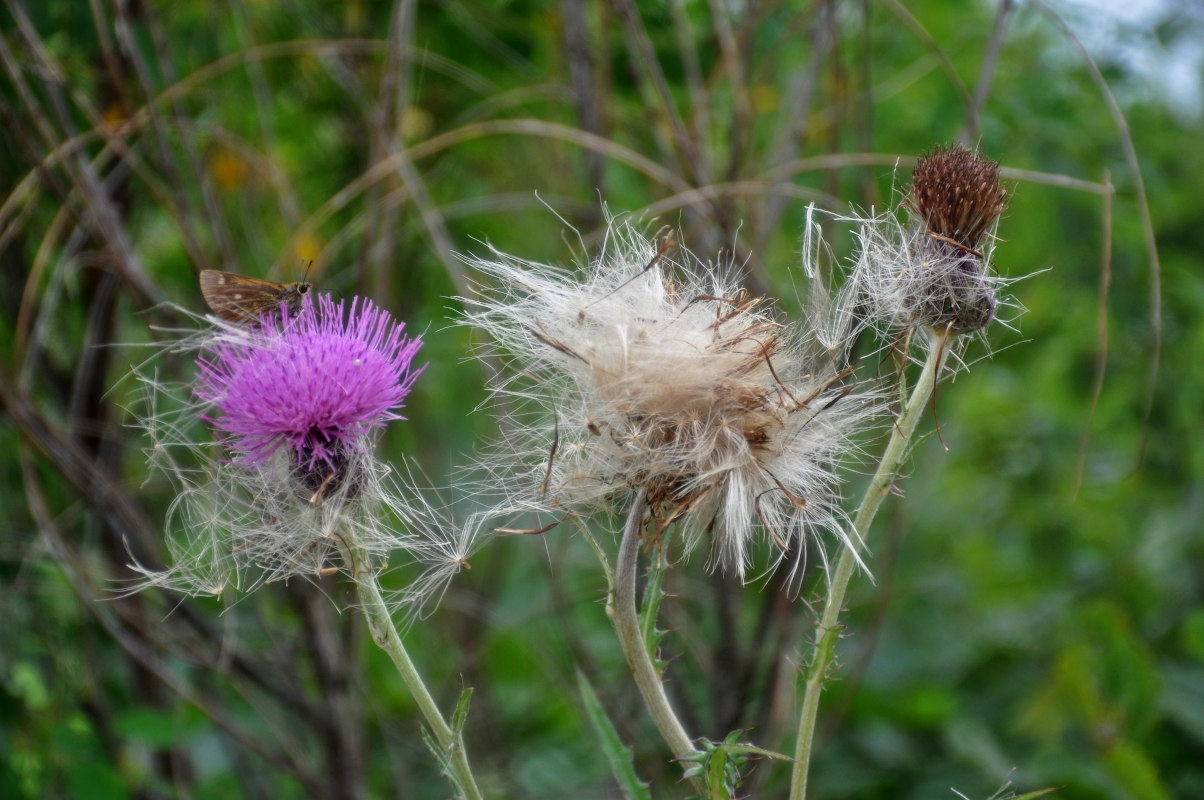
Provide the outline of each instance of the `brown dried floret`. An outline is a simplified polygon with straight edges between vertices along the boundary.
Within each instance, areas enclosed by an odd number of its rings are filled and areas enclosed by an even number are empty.
[[[947,148],[939,147],[921,157],[914,168],[912,185],[906,203],[924,219],[931,233],[976,252],[983,235],[1007,207],[1008,191],[1000,181],[998,164],[960,146]]]

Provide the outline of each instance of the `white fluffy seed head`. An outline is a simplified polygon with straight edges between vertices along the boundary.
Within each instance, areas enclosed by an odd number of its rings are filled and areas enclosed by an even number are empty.
[[[872,398],[849,383],[842,363],[806,355],[818,349],[812,339],[780,321],[764,301],[746,295],[723,269],[702,263],[677,247],[660,246],[625,223],[613,223],[602,253],[581,275],[492,252],[492,257],[467,260],[495,283],[467,302],[467,321],[487,332],[514,367],[499,383],[497,392],[519,402],[512,419],[518,422],[488,458],[488,469],[508,491],[505,504],[579,513],[626,508],[637,491],[646,495],[655,531],[679,521],[691,546],[712,535],[712,563],[745,575],[752,538],[759,529],[782,554],[803,552],[814,531],[841,530],[835,464],[851,451],[850,434],[873,412]]]

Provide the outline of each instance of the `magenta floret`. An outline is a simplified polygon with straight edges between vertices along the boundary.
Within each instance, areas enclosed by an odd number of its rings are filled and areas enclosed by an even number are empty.
[[[215,406],[217,413],[209,421],[225,436],[239,463],[252,467],[263,465],[282,449],[295,451],[295,464],[309,471],[320,461],[334,468],[348,451],[363,451],[363,436],[400,416],[396,413],[426,365],[413,369],[411,364],[423,340],[404,336],[404,327],[368,299],[354,298],[346,314],[343,300],[336,305],[329,295],[322,295],[316,309],[308,297],[299,315],[279,321],[264,315],[263,324],[234,339],[221,339],[210,348],[210,356],[197,361],[196,397]]]

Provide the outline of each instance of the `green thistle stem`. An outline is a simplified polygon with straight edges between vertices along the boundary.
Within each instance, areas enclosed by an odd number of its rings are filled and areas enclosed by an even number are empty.
[[[635,596],[635,590],[642,525],[646,504],[642,491],[634,502],[627,518],[614,574],[615,580],[614,598],[607,610],[613,621],[618,638],[636,683],[654,723],[675,756],[682,757],[697,749],[672,708],[641,632]],[[699,792],[705,788],[700,779],[692,778],[692,782]]]
[[[929,352],[921,374],[894,428],[877,470],[855,515],[851,543],[843,548],[831,580],[821,619],[816,630],[816,644],[812,663],[808,671],[802,708],[800,716],[789,800],[805,800],[809,768],[820,698],[826,673],[833,659],[836,644],[841,630],[839,619],[848,585],[857,564],[857,552],[865,541],[872,520],[898,474],[899,469],[908,452],[908,443],[932,394],[948,351],[950,335],[930,332]]]
[[[482,800],[482,795],[469,766],[462,735],[447,723],[409,656],[383,597],[374,571],[363,567],[363,556],[340,538],[339,544],[342,555],[354,579],[374,642],[390,656],[449,763],[455,781],[465,800]]]

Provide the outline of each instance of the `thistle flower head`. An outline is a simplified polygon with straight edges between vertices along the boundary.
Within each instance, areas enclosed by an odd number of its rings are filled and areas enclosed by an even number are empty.
[[[490,333],[517,368],[498,388],[528,405],[529,418],[495,451],[489,465],[517,507],[526,502],[547,511],[589,512],[627,506],[638,491],[646,497],[655,531],[679,521],[691,545],[711,533],[713,562],[744,575],[751,543],[758,529],[784,553],[801,553],[812,532],[840,528],[834,464],[850,451],[849,435],[872,409],[866,397],[845,381],[842,365],[807,356],[808,338],[779,320],[764,301],[748,296],[717,268],[700,263],[686,253],[673,265],[668,252],[626,225],[613,224],[603,253],[581,278],[553,267],[523,262],[499,253],[469,262],[498,282],[470,304],[469,321]]]
[[[307,297],[300,314],[291,319],[282,305],[283,321],[277,324],[275,314],[264,316],[263,326],[235,329],[214,342],[207,356],[199,360],[195,392],[200,400],[213,404],[220,414],[211,420],[216,430],[224,433],[239,462],[248,467],[262,466],[283,449],[294,453],[297,465],[311,471],[319,462],[334,471],[350,451],[360,452],[367,433],[401,417],[396,413],[422,369],[411,370],[412,360],[423,342],[404,336],[404,327],[368,300],[353,299],[348,313],[325,294],[316,308]]]
[[[351,568],[341,557],[349,548],[357,554],[357,568],[384,563],[398,550],[412,554],[431,547],[422,534],[401,529],[417,494],[401,492],[392,470],[375,456],[374,437],[387,422],[400,418],[397,413],[422,369],[412,365],[422,340],[404,336],[404,327],[368,300],[355,299],[349,306],[324,295],[316,304],[307,299],[298,314],[264,314],[259,327],[221,323],[188,336],[173,346],[176,352],[197,352],[196,377],[190,385],[166,383],[143,375],[148,407],[139,422],[154,441],[148,452],[150,463],[172,479],[175,495],[168,514],[168,546],[173,564],[164,571],[133,565],[144,578],[140,586],[159,585],[195,594],[216,593],[227,587],[252,588],[264,582]],[[219,434],[221,445],[213,445],[209,427]]]
[[[992,232],[1007,203],[1007,189],[1000,183],[998,165],[963,147],[948,149],[937,148],[917,161],[911,186],[901,206],[913,215],[909,223],[900,223],[894,214],[855,220],[860,226],[858,259],[854,274],[856,286],[879,327],[890,330],[929,329],[938,333],[967,334],[982,330],[996,317],[1000,304],[999,289],[1007,283],[990,269],[994,242]]]

